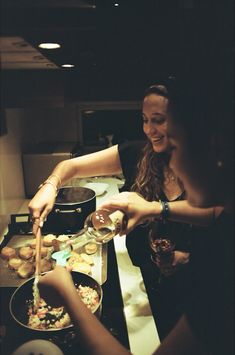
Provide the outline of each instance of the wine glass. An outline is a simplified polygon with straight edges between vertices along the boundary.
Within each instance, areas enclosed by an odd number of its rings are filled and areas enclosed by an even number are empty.
[[[149,244],[151,248],[151,259],[153,263],[157,265],[158,263],[158,259],[161,258],[161,261],[165,263],[163,264],[168,264],[172,262],[174,256],[174,252],[175,244],[170,239],[165,236],[160,237],[156,235],[153,231],[154,230],[150,230],[149,235]],[[158,279],[158,283],[161,283],[162,275],[161,271]]]

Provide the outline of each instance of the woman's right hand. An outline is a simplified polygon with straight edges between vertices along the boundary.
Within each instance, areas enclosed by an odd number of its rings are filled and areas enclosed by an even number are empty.
[[[54,205],[56,196],[55,189],[51,184],[44,184],[38,191],[35,195],[30,202],[28,206],[31,217],[33,222],[37,221],[37,223],[33,223],[33,233],[36,234],[38,226],[42,227],[44,222],[46,219],[49,213],[52,209]]]

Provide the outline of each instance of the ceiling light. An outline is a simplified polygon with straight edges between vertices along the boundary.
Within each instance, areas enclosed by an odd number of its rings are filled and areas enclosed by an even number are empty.
[[[115,2],[114,5],[116,7],[120,6],[119,5],[119,3]]]
[[[95,111],[93,110],[87,110],[83,112],[85,113],[83,114],[90,115],[95,113]]]
[[[74,67],[74,64],[63,64],[62,67],[66,68],[70,68]]]
[[[43,49],[56,49],[61,47],[60,44],[56,43],[42,43],[37,46]]]

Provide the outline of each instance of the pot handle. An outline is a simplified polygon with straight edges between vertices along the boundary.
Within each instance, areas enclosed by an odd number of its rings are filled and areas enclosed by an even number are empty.
[[[55,213],[63,213],[61,214],[65,213],[64,214],[69,213],[73,213],[77,212],[75,213],[80,213],[82,212],[82,208],[77,208],[73,210],[61,210],[57,208],[56,210],[55,208]]]

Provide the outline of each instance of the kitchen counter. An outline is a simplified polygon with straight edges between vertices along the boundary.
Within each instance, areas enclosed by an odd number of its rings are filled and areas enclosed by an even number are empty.
[[[126,322],[129,344],[131,353],[135,355],[150,355],[160,344],[160,342],[157,330],[151,310],[148,298],[140,270],[138,267],[133,266],[128,254],[125,244],[125,236],[123,237],[116,236],[114,239],[114,248],[116,256],[119,280],[122,296],[123,306],[123,310]],[[119,192],[118,188],[120,187],[121,183],[119,179],[111,177],[105,177],[103,178],[87,179],[88,182],[100,182],[108,184],[108,186],[105,193],[100,196],[97,196],[97,207],[105,200],[111,196]],[[18,213],[28,213],[28,208],[27,208],[29,200],[25,200]],[[78,179],[71,184],[75,186],[82,183]],[[84,181],[83,179],[82,184],[84,187]]]
[[[116,236],[114,239],[114,243],[118,267],[119,278],[124,306],[124,312],[127,325],[130,348],[131,352],[135,355],[145,355],[153,353],[156,348],[160,345],[160,342],[157,330],[152,314],[141,273],[139,267],[133,266],[128,254],[125,244],[125,236],[120,237]],[[119,192],[118,187],[120,182],[116,179],[104,178],[109,185],[107,193],[105,196],[97,198],[97,205],[109,197]]]

